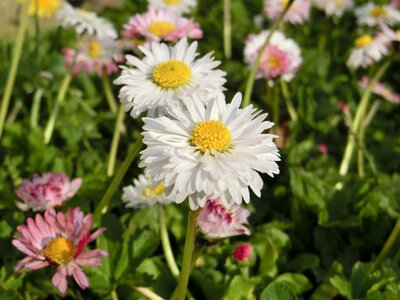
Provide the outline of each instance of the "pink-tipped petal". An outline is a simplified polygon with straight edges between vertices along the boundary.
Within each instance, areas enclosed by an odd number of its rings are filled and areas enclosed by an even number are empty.
[[[66,277],[67,275],[67,271],[65,266],[59,266],[57,270],[52,279],[52,282],[54,286],[58,288],[61,293],[63,294],[67,291],[68,285]]]
[[[24,268],[31,270],[34,270],[43,268],[49,266],[49,263],[46,261],[33,261],[35,262],[25,264]]]
[[[82,289],[87,289],[85,288],[89,287],[89,282],[87,277],[83,271],[77,266],[73,268],[72,274],[74,278],[77,283]]]

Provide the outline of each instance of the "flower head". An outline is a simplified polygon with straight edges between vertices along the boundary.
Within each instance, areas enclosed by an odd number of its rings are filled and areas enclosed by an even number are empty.
[[[31,16],[35,16],[36,14],[40,17],[47,18],[53,17],[57,12],[59,9],[61,4],[61,0],[19,0],[18,2],[26,3],[24,2],[28,1],[29,3],[29,13]]]
[[[99,16],[95,13],[77,8],[75,8],[65,1],[62,6],[57,15],[57,18],[61,26],[67,28],[74,28],[78,35],[86,34],[94,36],[99,39],[117,39],[117,33],[113,25],[107,20]]]
[[[284,17],[283,21],[288,22],[294,24],[302,24],[309,19],[310,10],[311,4],[310,0],[296,0],[291,6],[288,11]],[[264,6],[264,10],[269,19],[275,20],[279,18],[287,4],[289,0],[266,0]]]
[[[179,14],[188,13],[196,6],[197,2],[197,0],[148,0],[150,9],[154,9],[159,10],[157,9],[169,10],[171,11]]]
[[[214,94],[223,90],[222,86],[225,82],[225,72],[218,70],[214,70],[221,62],[213,60],[212,53],[209,53],[202,58],[196,59],[197,42],[194,42],[189,45],[185,39],[181,39],[179,43],[172,47],[168,47],[166,44],[153,42],[150,49],[139,47],[144,54],[144,58],[140,60],[134,56],[126,55],[128,65],[134,66],[131,68],[123,66],[121,76],[114,81],[115,84],[123,85],[119,94],[120,101],[125,104],[127,110],[132,109],[131,116],[136,117],[146,110],[166,109],[168,107],[179,105],[184,102],[188,95],[203,95]],[[208,100],[207,96],[201,99]]]
[[[280,31],[275,31],[272,35],[270,41],[262,54],[257,73],[257,78],[265,78],[272,81],[281,78],[289,82],[294,76],[302,62],[300,48],[294,40],[287,38]],[[245,62],[251,66],[256,60],[257,56],[269,33],[268,31],[263,31],[258,34],[252,34],[247,37],[244,52]]]
[[[84,252],[86,246],[104,232],[106,228],[101,228],[90,234],[90,229],[92,225],[93,219],[92,215],[86,215],[78,208],[70,208],[65,216],[62,212],[56,213],[54,209],[49,210],[44,213],[44,217],[37,213],[34,219],[28,217],[26,225],[21,225],[16,228],[23,236],[16,236],[11,243],[19,250],[28,256],[17,263],[15,270],[18,272],[23,269],[34,270],[49,266],[53,266],[57,269],[52,279],[53,285],[57,287],[61,293],[65,293],[68,286],[67,277],[72,275],[77,283],[82,289],[86,289],[89,285],[89,281],[80,266],[97,266],[101,265],[101,258],[107,256],[109,253],[99,249],[91,250]]]
[[[400,22],[400,12],[396,10],[393,6],[389,5],[377,5],[371,2],[363,5],[355,9],[355,13],[359,24],[364,25],[371,26],[375,26],[381,23],[385,23],[391,25]]]
[[[134,185],[130,185],[123,188],[122,200],[126,203],[126,207],[131,207],[133,208],[147,206],[152,206],[158,203],[165,204],[169,204],[173,200],[165,196],[165,188],[163,184],[153,185],[145,176],[141,174],[138,178],[133,180]]]
[[[126,38],[144,38],[148,41],[158,41],[175,42],[184,37],[198,39],[202,38],[202,32],[199,24],[194,22],[191,20],[173,12],[165,10],[154,11],[153,9],[143,14],[138,14],[132,17],[127,24],[124,25],[122,35]]]
[[[383,23],[381,23],[380,26],[380,31],[378,34],[379,37],[384,40],[387,40],[387,43],[396,42],[400,42],[400,29],[396,30],[394,30],[387,25]]]
[[[391,89],[380,82],[376,82],[373,86],[372,88],[372,92],[386,100],[395,104],[400,104],[400,94],[394,93]],[[362,89],[366,89],[369,84],[370,79],[366,76],[363,76],[362,80],[358,83]]]
[[[247,204],[250,200],[249,186],[259,198],[263,182],[258,172],[265,173],[271,176],[280,172],[276,161],[280,161],[278,150],[273,140],[276,136],[264,132],[274,124],[266,120],[267,114],[258,114],[251,104],[241,110],[240,105],[242,96],[238,92],[230,104],[226,104],[223,95],[213,98],[207,105],[196,96],[188,97],[183,108],[174,107],[169,110],[169,117],[151,118],[144,118],[144,124],[143,141],[148,147],[141,152],[141,167],[145,167],[145,175],[155,183],[164,183],[167,195],[180,204],[188,196],[190,206],[193,210],[204,206],[209,197],[214,199],[219,198],[228,207],[235,203],[240,204],[243,199]]]
[[[80,71],[82,71],[91,76],[95,71],[99,77],[104,74],[109,75],[118,72],[118,68],[117,63],[123,62],[124,58],[119,42],[110,38],[104,39],[100,39],[90,36],[85,35],[81,40],[79,49],[77,50],[70,48],[63,48],[62,51],[64,55],[67,68],[73,67],[72,73],[75,75]]]
[[[229,208],[225,207],[220,199],[218,198],[214,200],[209,198],[204,208],[200,212],[198,218],[198,228],[206,238],[212,240],[245,234],[249,236],[250,232],[246,226],[248,223],[247,219],[250,213],[247,209],[239,205],[234,205]]]
[[[32,181],[25,179],[20,187],[16,191],[17,196],[23,200],[23,202],[16,202],[18,207],[23,210],[31,209],[34,211],[44,211],[60,205],[65,201],[74,196],[82,184],[81,178],[76,178],[71,181],[65,173],[45,173],[41,176],[34,174]]]
[[[367,34],[359,37],[355,40],[354,44],[355,48],[351,52],[347,64],[350,68],[356,69],[360,67],[367,67],[376,62],[380,61],[383,57],[389,53],[388,43],[387,39],[380,35],[373,37]]]
[[[233,259],[236,261],[241,262],[248,261],[253,253],[253,247],[249,244],[239,244],[234,250],[232,254]]]
[[[324,11],[327,16],[333,16],[340,17],[347,11],[354,7],[354,1],[352,0],[313,0],[313,5],[319,9]]]

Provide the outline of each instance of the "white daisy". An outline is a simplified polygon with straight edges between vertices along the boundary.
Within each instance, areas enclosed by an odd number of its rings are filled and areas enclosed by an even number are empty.
[[[197,0],[148,0],[150,9],[157,9],[155,10],[163,9],[172,11],[179,14],[188,13],[197,5]]]
[[[133,208],[147,206],[152,206],[158,203],[164,204],[168,204],[174,201],[166,196],[164,192],[165,189],[163,184],[153,185],[145,176],[141,174],[138,178],[133,180],[134,185],[129,185],[123,188],[122,200],[126,203],[126,207],[130,207]]]
[[[391,5],[377,5],[371,2],[366,4],[359,7],[355,9],[355,14],[357,18],[357,22],[360,24],[370,26],[375,26],[381,23],[385,23],[391,25],[395,24],[400,22],[400,12]]]
[[[356,39],[354,43],[355,47],[351,52],[350,56],[346,64],[351,68],[355,69],[359,67],[367,67],[376,62],[380,61],[384,56],[388,54],[389,50],[387,43],[387,39],[380,36],[374,37],[366,34]]]
[[[189,45],[186,39],[182,39],[174,47],[168,47],[165,43],[152,42],[149,50],[144,47],[139,47],[144,54],[144,58],[140,61],[137,57],[126,55],[127,63],[135,68],[130,68],[122,66],[121,76],[114,81],[114,84],[123,85],[119,93],[120,102],[124,103],[127,111],[132,108],[131,115],[136,117],[146,110],[152,110],[162,107],[180,105],[176,102],[184,101],[189,94],[207,95],[213,93],[224,90],[222,86],[226,81],[224,77],[226,73],[220,70],[214,70],[221,62],[213,60],[213,54],[209,53],[202,58],[196,59],[197,42],[194,42]],[[207,97],[200,98],[208,101]]]
[[[346,11],[351,9],[354,5],[354,1],[352,0],[313,0],[313,5],[317,8],[324,11],[327,16],[332,16],[341,17]]]
[[[242,109],[240,107],[242,95],[237,93],[230,104],[226,104],[224,96],[214,98],[206,105],[195,96],[189,96],[183,109],[169,109],[169,117],[164,116],[159,118],[143,118],[144,124],[143,141],[148,147],[141,152],[141,160],[140,167],[145,167],[145,175],[156,183],[163,183],[166,189],[166,194],[180,204],[188,196],[190,206],[193,210],[204,206],[208,197],[215,198],[220,197],[224,204],[229,207],[234,204],[240,204],[243,200],[248,204],[250,200],[249,186],[259,198],[263,182],[258,172],[265,173],[272,177],[280,172],[276,161],[280,160],[277,147],[273,141],[274,135],[264,132],[273,126],[272,122],[266,121],[267,113],[261,114],[250,105]]]
[[[117,33],[113,25],[107,20],[101,17],[97,16],[97,14],[93,12],[87,11],[77,8],[75,8],[65,1],[62,6],[57,15],[57,19],[61,26],[66,28],[73,27],[77,33],[77,34],[81,35],[84,33],[90,35],[94,35],[100,39],[106,38],[117,39]]]

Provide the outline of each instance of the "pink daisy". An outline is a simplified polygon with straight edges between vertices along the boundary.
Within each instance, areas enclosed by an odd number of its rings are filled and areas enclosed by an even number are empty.
[[[400,104],[400,95],[394,92],[389,88],[384,85],[384,84],[380,82],[376,82],[372,89],[372,92],[386,100],[395,104]],[[358,83],[362,89],[366,89],[369,83],[369,79],[367,76],[363,76],[362,80]]]
[[[311,4],[310,0],[296,0],[291,6],[286,14],[283,19],[283,21],[288,22],[292,24],[302,24],[309,19],[310,10]],[[275,20],[281,15],[288,2],[287,0],[265,0],[264,10],[268,18]]]
[[[32,209],[34,211],[44,211],[60,205],[65,201],[74,196],[81,186],[82,182],[82,178],[76,178],[71,181],[67,175],[63,173],[45,173],[41,176],[34,174],[32,181],[24,179],[22,184],[16,191],[17,196],[23,200],[23,202],[16,202],[16,205],[22,210]]]
[[[226,208],[223,204],[220,198],[214,200],[209,198],[206,204],[199,214],[198,223],[199,230],[203,233],[206,238],[212,240],[214,239],[230,237],[244,234],[249,235],[251,231],[244,225],[248,224],[247,219],[250,213],[249,211],[240,205],[233,205],[229,208]]]
[[[198,39],[202,38],[203,34],[200,28],[200,25],[187,18],[181,16],[171,11],[165,10],[149,10],[148,12],[141,14],[137,14],[130,19],[128,23],[124,25],[122,35],[126,38],[140,38],[144,37],[147,41],[158,41],[175,42],[185,37],[189,38]]]
[[[35,219],[27,218],[27,225],[21,225],[16,228],[23,236],[16,236],[12,243],[18,250],[28,255],[15,266],[16,273],[23,269],[34,270],[49,266],[53,266],[57,269],[52,279],[53,285],[57,287],[61,293],[65,293],[68,287],[67,276],[72,276],[77,283],[83,290],[90,286],[88,279],[80,266],[97,266],[101,265],[101,258],[109,255],[105,251],[98,249],[91,250],[84,252],[86,246],[104,232],[107,228],[101,228],[91,234],[90,231],[93,221],[93,216],[90,214],[85,216],[83,212],[78,208],[70,208],[65,216],[62,212],[56,213],[54,209],[44,212],[44,219],[41,214],[36,214]]]

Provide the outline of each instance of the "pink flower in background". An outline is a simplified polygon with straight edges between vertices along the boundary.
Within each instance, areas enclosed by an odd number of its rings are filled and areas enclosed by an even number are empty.
[[[12,243],[18,250],[28,255],[15,266],[16,273],[23,269],[34,270],[49,266],[53,266],[57,269],[52,279],[53,285],[57,287],[61,293],[65,293],[68,287],[67,276],[72,276],[82,289],[86,289],[89,285],[88,278],[79,266],[97,266],[101,265],[101,258],[107,256],[108,253],[99,249],[91,250],[84,252],[86,246],[104,232],[107,228],[101,228],[91,234],[90,231],[93,221],[93,216],[90,214],[85,216],[83,212],[78,208],[70,208],[65,216],[62,212],[56,213],[54,209],[44,212],[44,219],[41,214],[36,214],[35,219],[27,218],[27,225],[21,225],[16,228],[23,236],[15,236]]]
[[[349,109],[349,108],[348,104],[343,101],[340,101],[338,105],[339,109],[341,109],[343,111],[348,111]]]
[[[249,260],[251,255],[253,251],[253,247],[251,245],[247,244],[239,244],[234,250],[232,254],[234,260],[241,262]]]
[[[380,82],[376,82],[373,87],[372,90],[373,93],[381,97],[386,100],[395,104],[400,104],[400,95],[394,92],[389,88],[384,85],[384,84]],[[360,80],[359,84],[362,89],[366,89],[369,83],[369,79],[367,76],[363,76],[361,82]]]
[[[137,14],[130,19],[128,23],[123,26],[122,36],[126,38],[144,38],[148,41],[154,41],[161,42],[159,41],[176,42],[184,37],[198,39],[202,38],[203,34],[198,23],[196,23],[189,19],[170,11],[164,10],[154,11],[156,10],[151,10],[142,14]]]
[[[209,198],[205,206],[201,211],[198,218],[198,225],[199,229],[207,239],[213,239],[224,238],[243,234],[250,235],[250,230],[244,225],[248,224],[247,219],[250,213],[247,209],[239,205],[233,205],[229,208],[225,207],[219,197],[214,200]]]
[[[82,184],[82,178],[76,178],[71,181],[67,175],[63,173],[45,173],[41,176],[34,174],[32,182],[26,178],[16,192],[17,196],[23,200],[23,202],[15,202],[20,209],[25,210],[31,209],[34,211],[43,211],[60,205],[65,201],[74,196]]]
[[[310,10],[311,4],[310,0],[296,0],[291,6],[288,11],[284,17],[283,21],[288,22],[292,24],[302,24],[309,19]],[[279,18],[282,13],[288,2],[287,0],[265,0],[264,10],[268,18],[275,20]]]
[[[329,149],[328,150],[328,146],[325,144],[319,144],[317,145],[319,150],[324,154],[327,154]]]
[[[392,0],[391,4],[390,5],[395,8],[400,8],[400,0]]]

